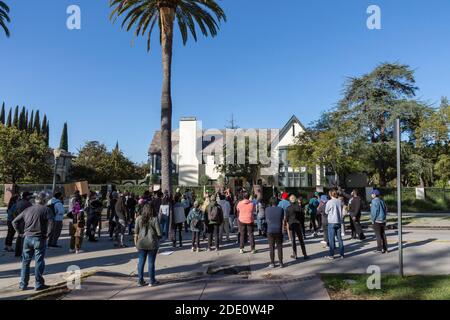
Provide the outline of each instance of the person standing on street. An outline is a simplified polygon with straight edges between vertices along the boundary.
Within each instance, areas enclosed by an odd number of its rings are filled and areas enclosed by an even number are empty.
[[[159,217],[160,227],[163,234],[163,239],[165,240],[169,238],[169,224],[170,218],[172,214],[172,210],[173,210],[169,195],[165,194],[162,198],[161,203],[159,206]]]
[[[283,236],[282,232],[284,217],[284,210],[277,206],[278,200],[275,196],[270,199],[270,206],[266,208],[265,212],[265,216],[267,225],[267,234],[269,245],[269,254],[271,263],[270,263],[269,267],[274,268],[275,266],[275,246],[277,250],[279,263],[281,268],[285,267],[284,266],[283,261]]]
[[[219,197],[219,204],[222,209],[223,215],[223,222],[221,226],[220,227],[220,232],[219,237],[220,235],[220,240],[222,243],[224,233],[226,236],[226,241],[230,241],[230,218],[231,206],[224,194],[220,194]]]
[[[200,234],[203,228],[204,215],[200,209],[200,205],[198,201],[194,201],[194,206],[191,210],[187,218],[187,223],[190,227],[190,229],[192,233],[192,252],[200,252]]]
[[[86,224],[85,221],[85,215],[82,209],[82,201],[81,197],[78,192],[71,201],[72,205],[67,217],[71,219],[71,221],[69,224],[70,246],[69,252],[77,254],[81,252],[81,247],[83,239],[84,233],[84,229]]]
[[[358,194],[358,192],[356,189],[352,191],[351,196],[352,196],[348,203],[350,219],[352,235],[352,239],[356,239],[363,240],[365,239],[365,236],[362,230],[361,224],[360,223],[362,207],[362,201]]]
[[[19,286],[21,290],[27,290],[29,281],[31,260],[35,257],[35,290],[38,291],[48,288],[45,284],[43,276],[45,269],[46,235],[47,236],[48,221],[52,214],[51,209],[46,206],[47,200],[47,194],[42,192],[35,199],[36,204],[26,209],[14,219],[12,223],[16,231],[24,236],[21,273],[21,278]],[[20,229],[20,225],[23,221],[23,230]]]
[[[215,195],[212,195],[210,199],[209,205],[207,209],[208,221],[207,228],[208,226],[208,251],[212,250],[213,237],[214,237],[215,247],[215,251],[219,251],[220,247],[220,228],[223,222],[224,218],[223,211],[217,200]]]
[[[50,206],[52,206],[55,215],[54,216],[53,228],[48,239],[48,247],[61,248],[61,246],[57,244],[57,242],[61,234],[65,212],[63,203],[64,199],[61,192],[56,192],[50,202]]]
[[[127,211],[125,204],[125,201],[122,195],[119,195],[117,202],[115,206],[116,220],[116,224],[115,235],[117,243],[116,246],[120,248],[124,248],[127,247],[124,243],[124,239],[127,223],[126,219]]]
[[[328,222],[327,215],[325,210],[326,208],[326,204],[328,200],[328,198],[325,194],[320,197],[320,203],[317,209],[317,214],[322,216],[321,217],[322,228],[323,235],[323,239],[320,244],[326,245],[323,247],[325,247],[329,246],[328,235]]]
[[[19,197],[18,195],[13,195],[8,203],[7,210],[7,235],[5,239],[5,246],[4,250],[8,252],[14,252],[14,248],[13,250],[12,246],[14,238],[16,232],[12,224],[12,222],[17,215],[17,204]]]
[[[15,250],[15,255],[16,257],[20,257],[22,256],[24,240],[23,236],[24,230],[24,225],[23,221],[20,221],[17,228],[14,227],[18,234],[16,241]],[[23,192],[22,195],[21,199],[17,202],[16,214],[19,215],[26,209],[32,206],[31,199],[33,198],[33,194],[28,192]]]
[[[103,209],[103,204],[98,198],[95,192],[91,191],[89,197],[86,201],[85,208],[85,212],[87,216],[87,230],[86,230],[89,243],[90,242],[95,242],[99,241],[95,238],[96,228],[101,218],[101,213]],[[117,209],[117,202],[116,204],[116,211]]]
[[[185,211],[185,209],[181,201],[181,196],[178,192],[175,196],[174,201],[173,211],[174,227],[174,231],[173,246],[175,249],[176,245],[176,237],[178,231],[179,248],[180,246],[180,249],[183,245],[182,238],[183,226],[186,220]]]
[[[278,206],[282,208],[284,211],[284,215],[286,218],[287,213],[287,209],[291,204],[289,200],[288,201],[289,195],[287,194],[289,193],[283,192],[281,196],[281,200],[279,202]],[[288,235],[288,239],[290,243],[291,241],[291,235],[288,224],[286,222],[284,228],[285,228]]]
[[[338,199],[338,195],[336,190],[330,191],[331,200],[327,201],[325,211],[327,215],[328,223],[328,233],[329,251],[329,255],[326,257],[331,260],[334,259],[335,247],[335,238],[337,238],[339,244],[340,256],[342,258],[344,258],[344,246],[341,233],[342,223],[342,205],[341,200]]]
[[[305,260],[309,258],[307,255],[304,240],[304,235],[301,226],[302,215],[302,211],[296,196],[292,194],[289,199],[290,199],[291,204],[286,210],[286,215],[285,219],[289,227],[291,234],[292,245],[293,253],[291,256],[292,259],[297,259],[297,252],[296,235],[299,240],[302,252]]]
[[[113,191],[111,194],[110,204],[111,210],[110,214],[108,218],[108,222],[109,226],[108,227],[109,235],[111,242],[113,239],[114,233],[116,226],[117,215],[116,214],[116,207],[119,195],[117,191]]]
[[[254,237],[254,214],[253,216],[254,208],[254,204],[250,200],[250,194],[246,191],[243,196],[245,198],[237,204],[237,212],[239,224],[240,246],[240,253],[244,254],[245,236],[247,233],[250,243],[251,249],[253,254],[256,254],[255,242]]]
[[[317,231],[318,233],[317,218],[317,209],[320,203],[319,200],[319,192],[315,192],[313,197],[310,199],[307,207],[310,218],[310,227],[313,231],[313,237],[316,238],[318,237]]]
[[[149,287],[157,286],[160,283],[156,280],[155,271],[155,263],[159,247],[160,240],[162,236],[158,219],[154,207],[150,204],[145,204],[142,209],[141,215],[136,218],[134,242],[138,251],[138,286],[141,287],[146,285],[144,278],[144,269],[148,258],[148,275],[150,280]]]
[[[385,232],[386,226],[387,208],[385,203],[380,197],[381,194],[379,190],[373,190],[372,195],[371,193],[372,198],[371,207],[371,220],[373,228],[375,232],[377,243],[377,249],[374,253],[380,253],[384,254],[384,253],[388,252],[388,248],[386,236]]]

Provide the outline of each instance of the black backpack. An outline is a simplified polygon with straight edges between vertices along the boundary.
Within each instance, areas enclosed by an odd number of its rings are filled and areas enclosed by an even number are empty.
[[[208,219],[210,222],[221,223],[222,221],[223,214],[222,209],[219,204],[213,204],[208,211]]]

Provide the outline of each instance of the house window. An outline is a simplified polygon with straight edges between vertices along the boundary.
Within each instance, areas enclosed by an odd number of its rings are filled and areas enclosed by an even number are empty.
[[[295,125],[293,125],[292,130],[292,134],[294,138],[295,136]]]

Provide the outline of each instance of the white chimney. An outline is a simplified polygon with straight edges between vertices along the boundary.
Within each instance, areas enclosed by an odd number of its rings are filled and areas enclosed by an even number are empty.
[[[202,146],[198,146],[199,140],[197,137],[197,119],[194,117],[187,117],[185,118],[181,118],[179,132],[179,157],[178,161],[179,167],[179,185],[193,187],[198,186],[199,174],[199,160],[197,156],[197,150]]]

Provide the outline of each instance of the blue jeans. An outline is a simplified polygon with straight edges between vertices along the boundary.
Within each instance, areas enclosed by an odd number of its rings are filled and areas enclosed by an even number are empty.
[[[43,275],[45,268],[45,263],[44,259],[46,250],[46,240],[39,237],[32,237],[26,236],[24,240],[22,256],[22,262],[21,273],[20,288],[27,288],[29,280],[30,274],[30,264],[34,255],[35,261],[35,287],[36,289],[41,287],[45,284],[44,280]]]
[[[340,256],[344,257],[344,246],[341,234],[341,224],[335,223],[329,223],[328,226],[329,255],[334,257],[335,247],[335,238],[337,237],[338,242],[339,244],[339,248]]]
[[[169,217],[165,215],[161,215],[160,218],[160,225],[161,231],[165,237],[168,237],[169,229]]]
[[[147,258],[148,256],[148,271],[149,275],[150,283],[153,284],[156,282],[155,273],[155,264],[157,253],[158,250],[146,250],[140,249],[138,252],[138,273],[139,283],[144,283],[144,269]]]

